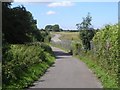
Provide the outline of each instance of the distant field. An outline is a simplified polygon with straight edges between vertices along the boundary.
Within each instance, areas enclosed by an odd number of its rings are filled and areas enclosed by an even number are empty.
[[[59,34],[63,35],[59,38],[62,40],[77,40],[75,41],[80,40],[79,37],[79,32],[51,32],[52,37],[54,34]]]

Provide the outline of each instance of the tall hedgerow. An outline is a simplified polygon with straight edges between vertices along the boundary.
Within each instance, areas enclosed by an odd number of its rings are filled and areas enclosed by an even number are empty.
[[[94,56],[95,56],[100,59],[96,60],[96,61],[102,68],[106,70],[106,74],[111,76],[115,78],[119,86],[120,75],[119,71],[120,67],[119,69],[120,64],[119,49],[118,51],[119,45],[118,39],[119,41],[118,32],[118,25],[106,25],[108,26],[104,26],[106,27],[102,29],[98,32],[96,34],[93,39],[94,46],[93,51],[94,49]]]

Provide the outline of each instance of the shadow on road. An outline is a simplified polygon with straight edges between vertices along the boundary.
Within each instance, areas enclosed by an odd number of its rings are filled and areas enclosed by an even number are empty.
[[[54,53],[56,57],[56,59],[59,59],[64,58],[72,55],[70,53],[66,53],[62,51],[54,51]]]

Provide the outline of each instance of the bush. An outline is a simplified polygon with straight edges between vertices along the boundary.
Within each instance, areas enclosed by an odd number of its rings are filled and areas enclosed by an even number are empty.
[[[93,39],[94,47],[94,55],[98,58],[99,58],[96,62],[102,67],[105,69],[107,74],[117,79],[116,80],[117,82],[115,83],[118,83],[120,79],[120,75],[118,71],[119,69],[120,64],[119,61],[120,61],[119,56],[118,47],[119,49],[118,38],[118,25],[113,25],[115,26],[106,25],[108,26],[104,26],[106,27],[104,28],[95,35]]]
[[[45,43],[41,43],[41,47],[44,51],[50,53],[53,57],[54,55],[54,54],[51,48],[52,47],[50,47],[46,44]]]
[[[3,63],[2,68],[3,68],[2,70],[3,74],[2,72],[3,85],[4,87],[8,86],[12,86],[13,84],[13,83],[21,81],[24,76],[26,72],[28,72],[29,69],[45,62],[47,64],[44,64],[50,66],[54,61],[54,59],[52,55],[51,56],[52,50],[49,46],[43,47],[41,44],[36,43],[36,44],[31,45],[33,44],[19,45],[9,45],[10,48],[9,49],[5,49],[5,53],[3,55]],[[37,72],[40,73],[42,72]],[[47,47],[47,49],[45,48]],[[48,49],[49,47],[49,51]]]
[[[72,51],[73,55],[79,55],[81,53],[81,49],[82,47],[81,43],[77,42],[73,43],[72,44]]]
[[[51,41],[51,36],[49,35],[44,38],[44,42],[48,43],[49,42]]]
[[[41,31],[42,38],[42,42],[44,42],[49,43],[51,40],[50,32],[45,30],[46,31]]]
[[[110,78],[105,78],[107,77],[103,75],[101,79],[101,80],[105,87],[109,88],[112,87],[120,87],[119,84],[120,86],[120,65],[119,61],[120,63],[119,50],[119,42],[118,29],[118,25],[106,25],[108,26],[104,26],[106,27],[102,29],[97,32],[93,38],[91,42],[91,46],[92,46],[91,50],[87,51],[87,52],[83,49],[82,48],[81,44],[75,43],[73,45],[73,51],[74,55],[80,55],[80,57],[85,57],[86,60],[83,61],[91,60],[97,65],[101,67],[103,70],[104,71],[105,71],[107,76],[110,77]],[[112,85],[107,84],[110,79],[111,77],[112,78],[111,80],[115,81],[111,84]],[[106,79],[106,81],[104,80]],[[109,86],[106,86],[107,85]]]
[[[95,32],[95,30],[80,30],[80,38],[82,42],[83,46],[86,51],[91,49],[90,42],[94,36]]]

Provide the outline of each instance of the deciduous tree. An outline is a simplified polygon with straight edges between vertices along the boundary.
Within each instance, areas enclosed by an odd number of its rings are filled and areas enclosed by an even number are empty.
[[[80,30],[80,39],[82,40],[82,44],[83,44],[85,50],[90,50],[91,49],[90,45],[90,41],[91,41],[93,37],[95,32],[94,29],[90,29],[90,28],[92,24],[91,25],[92,17],[91,18],[90,13],[88,13],[88,14],[84,19],[83,17],[83,21],[81,23],[77,24],[76,25],[78,30]]]

